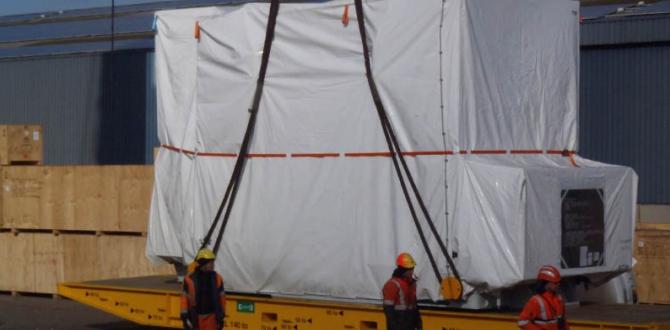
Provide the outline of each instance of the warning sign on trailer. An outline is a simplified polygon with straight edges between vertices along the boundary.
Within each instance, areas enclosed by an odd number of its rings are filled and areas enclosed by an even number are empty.
[[[604,198],[602,189],[575,189],[573,190],[562,190],[561,195],[562,199],[561,216],[562,251],[561,262],[563,268],[575,268],[599,266],[604,264]]]

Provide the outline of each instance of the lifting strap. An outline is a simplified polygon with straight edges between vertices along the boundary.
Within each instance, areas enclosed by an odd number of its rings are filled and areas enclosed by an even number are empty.
[[[364,16],[362,4],[362,0],[355,0],[356,13],[364,52],[366,74],[370,89],[382,126],[385,138],[407,203],[424,248],[429,257],[432,268],[439,282],[443,282],[440,273],[433,255],[430,250],[424,233],[419,221],[400,167],[400,163],[412,189],[431,231],[436,239],[456,279],[461,282],[460,277],[453,262],[432,221],[418,190],[404,158],[398,142],[384,108],[372,75],[364,21]],[[279,0],[271,0],[270,8],[260,70],[252,106],[249,110],[250,115],[240,151],[223,198],[217,211],[214,220],[202,242],[200,249],[208,246],[225,208],[225,213],[213,248],[214,252],[218,251],[233,207],[241,180],[255,126],[267,70],[280,2]]]
[[[224,209],[226,209],[221,226],[219,230],[213,250],[216,253],[219,249],[226,226],[228,222],[241,180],[244,168],[255,126],[265,80],[274,34],[280,2],[279,0],[271,0],[270,8],[259,75],[251,108],[249,109],[250,115],[240,151],[222,201],[218,209],[213,222],[204,238],[200,250],[210,244],[212,236]]]
[[[415,225],[438,282],[442,283],[442,278],[438,267],[434,257],[429,247],[424,233],[419,221],[400,167],[399,162],[402,166],[406,177],[410,184],[413,193],[427,222],[432,233],[439,244],[440,249],[447,261],[452,272],[458,281],[461,282],[460,276],[451,257],[450,256],[444,243],[441,239],[426,207],[404,158],[399,144],[385,110],[375,82],[372,73],[370,61],[369,50],[367,42],[365,22],[362,0],[355,0],[355,6],[358,23],[363,49],[365,64],[366,75],[370,89],[381,123],[387,144],[390,152],[394,167]]]

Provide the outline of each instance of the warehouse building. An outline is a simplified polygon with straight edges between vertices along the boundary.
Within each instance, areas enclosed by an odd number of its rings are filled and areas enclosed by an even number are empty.
[[[579,153],[585,157],[608,163],[619,164],[633,167],[639,176],[638,203],[643,204],[670,204],[670,129],[670,78],[670,1],[662,1],[647,5],[643,4],[630,6],[612,5],[584,7],[582,11],[583,21],[581,28],[581,58],[579,136]]]
[[[0,123],[40,123],[44,129],[44,163],[49,165],[72,164],[136,164],[153,163],[153,148],[158,144],[156,124],[156,104],[154,74],[153,14],[156,10],[243,2],[209,0],[187,1],[180,0],[128,6],[87,9],[6,17],[0,17],[0,98],[2,106]],[[670,204],[670,150],[665,145],[670,139],[670,80],[670,1],[661,1],[651,4],[586,6],[582,8],[579,154],[585,157],[604,162],[632,166],[640,177],[638,202],[642,204]]]

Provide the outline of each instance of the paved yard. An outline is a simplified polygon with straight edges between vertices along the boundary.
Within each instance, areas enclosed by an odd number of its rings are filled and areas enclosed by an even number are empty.
[[[13,297],[8,295],[0,295],[0,329],[38,329],[42,330],[57,329],[124,329],[143,330],[164,329],[137,325],[114,316],[73,301],[64,299],[56,300],[50,298],[26,296]]]

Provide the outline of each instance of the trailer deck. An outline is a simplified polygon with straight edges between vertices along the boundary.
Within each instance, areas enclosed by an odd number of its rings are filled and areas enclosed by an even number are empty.
[[[225,329],[259,329],[263,330],[288,329],[357,329],[362,330],[385,329],[384,316],[380,306],[370,303],[338,302],[291,298],[278,298],[265,295],[249,295],[229,292],[226,310]],[[144,277],[75,283],[61,283],[58,294],[140,324],[176,328],[182,328],[179,313],[180,286],[175,276],[152,276]],[[572,330],[594,329],[607,330],[670,330],[670,306],[656,305],[585,305],[567,309]],[[516,312],[469,311],[442,309],[426,309],[421,311],[425,329],[452,330],[516,330]]]

